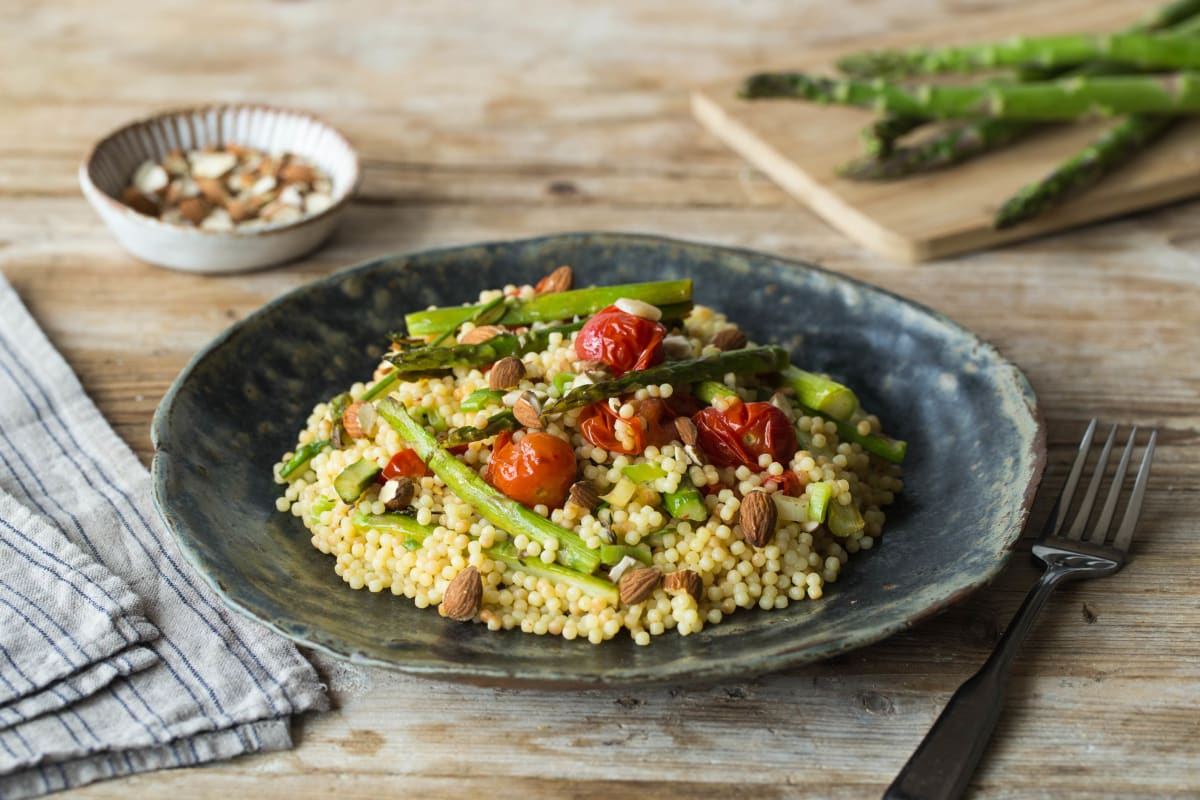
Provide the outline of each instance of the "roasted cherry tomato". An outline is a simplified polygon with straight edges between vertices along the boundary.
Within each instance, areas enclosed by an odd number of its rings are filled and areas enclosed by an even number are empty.
[[[794,454],[797,446],[796,434],[790,422],[781,410],[766,402],[743,403],[737,400],[723,412],[710,406],[692,417],[698,431],[700,447],[711,462],[718,467],[732,467],[744,465],[758,471],[758,457],[767,452],[774,460],[786,465]]]
[[[590,444],[614,452],[632,455],[640,454],[648,446],[662,446],[678,438],[673,422],[675,416],[663,400],[656,398],[649,398],[635,404],[635,416],[624,420],[611,407],[607,401],[599,401],[584,409],[579,418],[578,427],[580,433]],[[632,446],[624,446],[616,435],[616,425],[620,421],[626,423],[631,429]]]
[[[576,458],[572,448],[566,441],[547,433],[534,430],[515,442],[507,432],[501,434],[494,445],[487,475],[489,482],[507,496],[529,507],[542,504],[551,509],[563,506],[576,475]]]
[[[614,306],[609,306],[599,312],[586,322],[575,339],[575,351],[579,359],[604,362],[618,376],[627,371],[644,369],[661,363],[664,359],[662,341],[666,334],[666,329],[662,324],[625,312]]]
[[[400,477],[418,478],[431,474],[427,467],[414,450],[409,448],[395,454],[381,472],[380,479],[385,482]]]
[[[786,469],[780,476],[768,476],[763,481],[764,486],[774,485],[778,486],[778,490],[787,496],[798,497],[804,493],[806,482],[797,473],[790,469]]]
[[[609,405],[605,399],[587,407],[581,412],[578,422],[578,430],[585,440],[594,446],[613,452],[635,455],[642,452],[646,446],[645,431],[641,420],[636,417],[623,421],[631,426],[633,444],[631,448],[622,444],[618,439],[615,432],[615,426],[620,417]]]

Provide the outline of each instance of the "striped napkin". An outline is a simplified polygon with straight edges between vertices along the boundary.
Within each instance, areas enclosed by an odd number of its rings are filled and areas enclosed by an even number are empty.
[[[103,419],[68,367],[31,318],[6,280],[0,275],[0,799],[25,798],[137,772],[199,764],[248,753],[290,748],[289,718],[297,713],[327,708],[327,698],[314,670],[288,641],[227,610],[191,570],[152,507],[149,474]]]

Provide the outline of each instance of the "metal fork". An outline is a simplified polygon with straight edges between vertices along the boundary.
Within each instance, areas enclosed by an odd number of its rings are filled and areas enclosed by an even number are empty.
[[[1105,543],[1134,447],[1137,428],[1133,429],[1119,461],[1106,499],[1087,539],[1083,538],[1118,430],[1114,425],[1101,451],[1086,490],[1068,531],[1060,536],[1098,425],[1092,418],[1065,483],[1041,535],[1032,548],[1033,555],[1045,564],[1046,570],[1026,598],[986,663],[954,694],[929,732],[884,794],[884,800],[946,800],[962,796],[1000,717],[1013,660],[1052,591],[1063,581],[1112,575],[1123,566],[1141,508],[1156,441],[1156,432],[1151,432],[1118,530],[1109,544]]]

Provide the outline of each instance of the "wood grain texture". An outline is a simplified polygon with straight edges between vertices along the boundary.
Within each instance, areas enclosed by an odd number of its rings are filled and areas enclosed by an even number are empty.
[[[914,262],[1007,243],[1171,202],[1200,193],[1200,120],[1177,125],[1144,154],[1097,185],[1030,222],[1000,232],[991,224],[1000,205],[1024,186],[1041,178],[1092,142],[1112,121],[1053,126],[999,151],[952,168],[888,182],[853,181],[839,176],[836,169],[862,154],[859,132],[873,118],[873,111],[784,100],[739,101],[736,78],[694,91],[692,97],[693,113],[705,127],[836,228],[870,248],[898,260]],[[1133,0],[1113,3],[1036,3],[970,20],[940,18],[921,31],[872,40],[870,48],[990,40],[1016,35],[1119,30],[1142,16],[1147,4]],[[795,51],[768,52],[757,70],[796,69],[829,73],[837,55],[864,47],[859,42],[827,52]]]
[[[164,5],[13,0],[0,7],[0,266],[120,435],[148,463],[150,416],[189,356],[231,323],[283,292],[359,260],[395,251],[582,229],[643,231],[764,250],[816,262],[911,297],[971,327],[1026,370],[1049,422],[1048,490],[1061,485],[1072,449],[1088,417],[1159,426],[1161,445],[1132,564],[1111,579],[1067,587],[1054,599],[1021,660],[1000,731],[972,787],[976,797],[1195,797],[1200,791],[1200,447],[1200,364],[1200,234],[1195,201],[987,252],[907,267],[844,238],[699,127],[689,112],[689,90],[756,70],[778,55],[846,49],[950,24],[967,37],[986,30],[994,13],[1061,14],[1067,22],[1114,25],[1130,14],[1129,3],[862,0],[855,4],[786,2],[572,3],[531,0],[516,14],[509,4],[207,2]],[[192,770],[158,773],[89,787],[66,796],[87,798],[476,796],[527,798],[878,797],[957,685],[981,663],[1037,574],[1025,546],[993,585],[942,615],[880,644],[819,665],[712,686],[556,694],[453,686],[316,659],[336,709],[295,724],[296,750]],[[89,143],[112,127],[160,108],[215,100],[265,100],[318,112],[349,134],[364,160],[363,188],[335,239],[309,259],[265,272],[211,279],[136,263],[119,249],[78,193],[74,171]],[[1045,495],[1034,509],[1035,524],[1049,509]]]

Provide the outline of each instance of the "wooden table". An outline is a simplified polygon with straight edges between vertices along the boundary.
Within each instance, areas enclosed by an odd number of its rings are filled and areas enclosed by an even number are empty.
[[[925,302],[973,328],[1024,368],[1039,395],[1049,427],[1048,489],[1060,486],[1071,449],[1088,417],[1158,426],[1161,442],[1133,563],[1114,578],[1066,588],[1055,598],[1019,665],[1001,728],[974,783],[977,797],[1155,797],[1200,795],[1200,434],[1200,235],[1195,201],[1002,250],[912,267],[887,262],[837,235],[699,129],[688,113],[688,86],[750,71],[765,53],[854,38],[943,18],[986,14],[997,2],[872,0],[857,3],[731,2],[483,3],[196,3],[190,5],[9,0],[0,14],[0,266],[120,434],[148,463],[150,415],[186,359],[224,328],[286,290],[375,254],[584,228],[643,231],[760,249],[814,261]],[[996,583],[939,617],[875,646],[815,666],[713,686],[553,694],[433,683],[317,658],[336,710],[297,723],[295,751],[96,785],[74,794],[90,798],[246,796],[337,797],[877,797],[955,689],[984,659],[1037,572],[1020,552]],[[215,100],[263,100],[315,110],[340,126],[361,150],[366,179],[346,221],[327,247],[302,262],[260,273],[210,279],[137,263],[120,250],[79,194],[74,169],[90,142],[111,128],[154,109]]]

